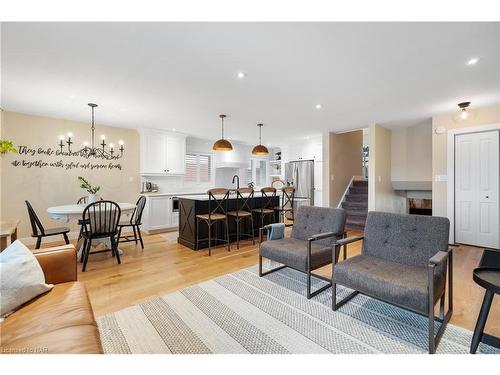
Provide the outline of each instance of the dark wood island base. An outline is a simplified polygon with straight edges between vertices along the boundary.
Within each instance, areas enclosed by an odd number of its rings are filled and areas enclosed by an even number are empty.
[[[197,236],[196,215],[203,214],[208,214],[209,210],[208,195],[183,196],[179,197],[179,230],[178,243],[196,251],[196,240]],[[251,204],[252,209],[262,208],[267,201],[256,192]],[[236,227],[235,220],[229,216],[228,220],[229,224],[229,234],[231,241],[236,240]],[[225,228],[223,222],[220,226],[214,225],[213,233],[217,232],[215,237],[225,238]],[[258,214],[254,212],[254,237],[258,237],[261,220]],[[229,197],[227,204],[228,211],[236,210],[237,202],[236,195]],[[200,232],[199,239],[208,237],[208,227],[202,223],[198,229]],[[249,220],[243,220],[240,229],[242,233],[250,233],[251,229],[249,224]],[[208,240],[199,240],[198,249],[208,248]],[[273,206],[279,207],[279,195],[272,198],[273,202]],[[274,222],[279,221],[279,215],[275,212]],[[212,246],[220,245],[216,241],[212,240]]]

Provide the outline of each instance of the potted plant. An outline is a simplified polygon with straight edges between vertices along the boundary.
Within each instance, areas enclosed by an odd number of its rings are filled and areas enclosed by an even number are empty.
[[[11,153],[17,153],[17,149],[14,145],[12,141],[8,140],[0,140],[0,154],[2,155],[10,152]]]
[[[87,202],[88,204],[96,202],[98,199],[97,193],[100,189],[100,187],[98,186],[94,186],[94,187],[84,178],[80,176],[79,175],[78,179],[80,183],[80,187],[86,190],[88,194],[88,200]]]

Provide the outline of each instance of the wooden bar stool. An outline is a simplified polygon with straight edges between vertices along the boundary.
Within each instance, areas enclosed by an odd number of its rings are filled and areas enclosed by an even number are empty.
[[[228,251],[230,251],[230,244],[228,223],[227,210],[227,203],[229,196],[229,190],[224,188],[209,189],[207,193],[209,197],[208,208],[208,214],[202,214],[196,215],[196,242],[195,247],[198,251],[199,242],[202,241],[208,240],[209,256],[211,256],[212,226],[220,222],[224,222],[226,230],[226,239],[215,237],[213,240],[227,243]],[[199,227],[201,222],[207,223],[208,229],[208,238],[199,239]]]
[[[230,211],[226,214],[235,219],[236,227],[236,231],[237,249],[239,249],[240,236],[244,236],[247,238],[251,238],[255,245],[255,239],[254,226],[251,203],[252,203],[254,194],[254,190],[251,188],[240,188],[236,190],[237,195],[236,206],[236,211]],[[249,219],[251,229],[251,233],[241,233],[240,227],[240,223],[245,219]]]
[[[254,212],[260,216],[260,221],[261,223],[260,228],[264,227],[265,218],[270,216],[274,218],[275,212],[273,208],[277,190],[273,187],[265,187],[260,189],[262,196],[261,194],[262,199],[261,200],[262,204],[260,208],[256,208],[251,211]]]
[[[276,207],[272,208],[279,213],[279,221],[284,223],[285,219],[286,213],[292,214],[290,219],[293,223],[294,219],[294,206],[295,188],[290,186],[281,188],[282,193],[281,206]]]

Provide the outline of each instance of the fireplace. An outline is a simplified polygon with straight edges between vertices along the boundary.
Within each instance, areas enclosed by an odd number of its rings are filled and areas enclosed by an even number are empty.
[[[410,214],[425,215],[432,216],[432,199],[431,199],[408,198],[408,213]]]

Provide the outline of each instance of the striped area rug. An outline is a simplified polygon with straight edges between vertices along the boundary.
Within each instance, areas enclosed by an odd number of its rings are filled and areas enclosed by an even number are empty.
[[[331,288],[310,300],[305,299],[305,274],[289,269],[284,269],[273,274],[260,278],[256,266],[213,279],[99,318],[98,324],[105,353],[188,353],[192,354],[211,353],[335,353],[353,354],[362,353],[427,353],[427,320],[421,316],[362,295],[358,295],[336,312],[331,311]],[[449,324],[438,348],[437,353],[468,353],[473,332]],[[500,350],[480,343],[478,352],[500,354]],[[324,280],[314,280],[315,287],[323,286]],[[339,292],[345,296],[350,290],[340,288]]]

